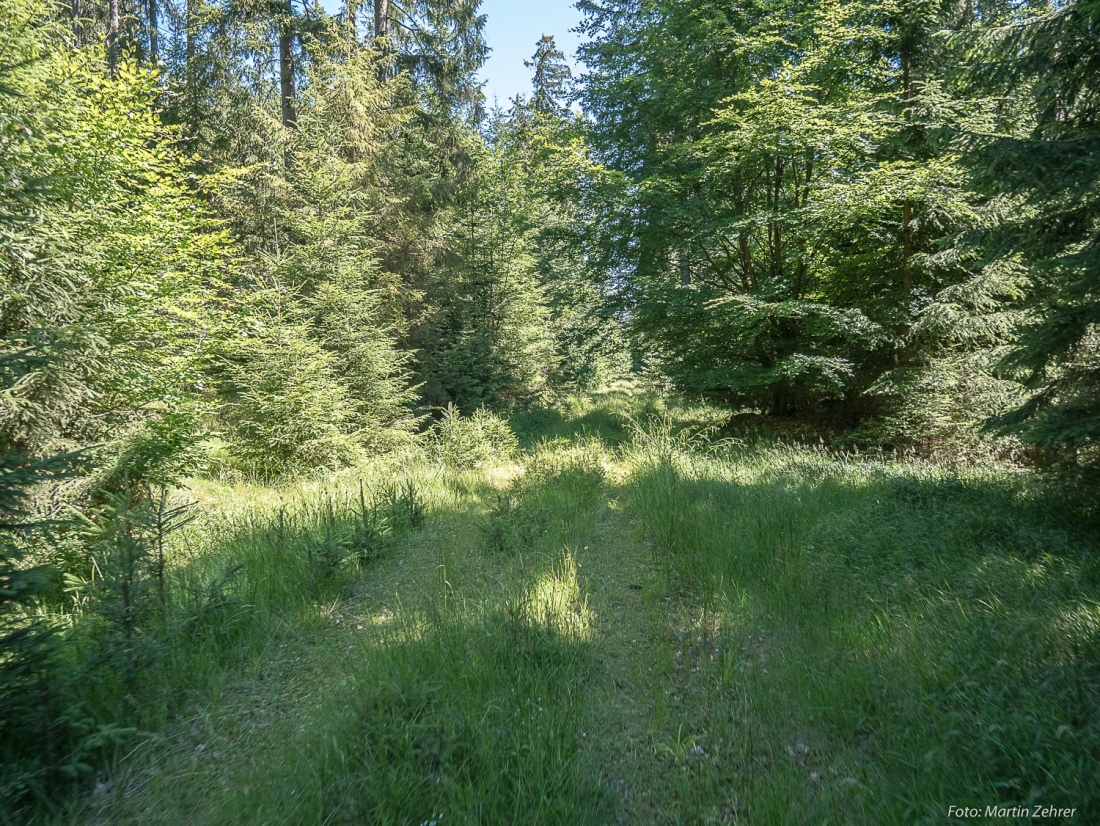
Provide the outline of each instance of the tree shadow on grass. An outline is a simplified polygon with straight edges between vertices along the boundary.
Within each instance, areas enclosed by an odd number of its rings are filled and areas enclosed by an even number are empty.
[[[725,415],[721,408],[710,408],[684,400],[666,398],[654,393],[614,390],[595,394],[584,399],[568,398],[554,406],[514,410],[508,418],[525,451],[533,448],[541,441],[558,439],[573,440],[589,437],[597,439],[611,447],[619,447],[635,437],[638,423],[643,425],[653,419],[675,421],[676,429],[696,429],[720,425]]]
[[[559,616],[527,597],[510,601],[500,610],[470,614],[436,607],[411,626],[395,629],[370,658],[370,674],[353,685],[339,712],[322,726],[312,748],[305,750],[304,764],[320,771],[324,809],[335,822],[405,823],[445,822],[526,823],[607,823],[611,806],[594,770],[582,760],[582,739],[576,723],[592,664],[587,642]]]
[[[519,440],[522,449],[530,450],[541,441],[548,439],[564,439],[571,440],[586,436],[594,436],[612,447],[629,441],[631,433],[630,423],[626,417],[612,409],[600,407],[580,414],[561,408],[542,408],[526,411],[514,411],[508,419]]]
[[[369,633],[342,633],[337,647],[344,648],[339,669],[329,668],[331,680],[311,686],[308,697],[291,703],[300,713],[248,740],[248,748],[224,756],[178,789],[170,788],[160,797],[117,800],[123,812],[136,806],[145,818],[187,817],[205,823],[253,822],[410,824],[439,823],[605,823],[613,821],[614,803],[586,754],[578,723],[596,667],[585,595],[570,555],[562,553],[538,567],[526,566],[522,577],[488,601],[457,599],[445,586],[417,595]]]
[[[786,814],[843,819],[845,812],[862,811],[881,822],[943,817],[949,803],[963,800],[1013,805],[1041,802],[1073,808],[1088,820],[1099,819],[1100,689],[1100,566],[1095,527],[1086,516],[1087,507],[1032,477],[907,465],[888,466],[822,459],[743,472],[736,484],[704,463],[655,462],[633,477],[626,495],[670,580],[725,617],[717,656],[699,657],[711,692],[732,691],[744,698],[741,705],[704,701],[706,727],[718,740],[722,731],[746,731],[745,708],[752,708],[751,737],[730,738],[726,782],[758,790],[745,805],[759,819]]]
[[[484,512],[496,489],[471,473],[451,501],[443,491],[429,508],[423,531],[401,529],[390,546],[366,567],[342,566],[318,588],[310,585],[318,544],[355,536],[355,508],[308,508],[292,514],[281,509],[226,525],[212,546],[176,574],[199,596],[220,592],[204,612],[203,632],[196,623],[183,647],[216,641],[226,671],[247,660],[265,620],[281,617],[291,636],[262,639],[285,653],[300,648],[290,637],[328,602],[351,595],[357,582],[393,573],[402,562],[427,581],[402,596],[383,622],[357,634],[343,626],[330,626],[327,654],[333,685],[317,684],[316,663],[288,697],[271,694],[264,706],[302,707],[305,688],[320,697],[292,729],[278,725],[244,749],[224,748],[234,753],[178,789],[163,789],[151,798],[138,794],[132,805],[209,822],[239,822],[277,811],[276,822],[427,823],[444,813],[444,822],[605,823],[612,809],[597,768],[584,762],[578,720],[592,666],[585,598],[568,545],[584,542],[606,497],[602,470],[547,460],[533,465],[517,497],[518,519],[537,528],[522,545],[491,549],[487,542],[492,515]],[[128,790],[118,807],[132,808]],[[445,558],[446,574],[431,567]],[[416,559],[401,556],[419,545]],[[238,629],[225,634],[223,620]],[[479,581],[454,579],[468,573]]]

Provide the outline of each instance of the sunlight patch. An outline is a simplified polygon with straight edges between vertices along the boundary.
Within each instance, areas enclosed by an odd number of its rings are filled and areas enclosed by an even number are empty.
[[[528,622],[557,632],[572,640],[585,640],[589,638],[594,617],[587,603],[587,593],[582,591],[578,578],[578,565],[571,551],[567,549],[565,554],[554,564],[551,570],[542,576],[525,592],[521,606]]]
[[[514,463],[496,465],[486,470],[485,474],[487,483],[498,491],[503,491],[508,489],[517,478],[521,477],[524,473],[525,468],[522,464]]]

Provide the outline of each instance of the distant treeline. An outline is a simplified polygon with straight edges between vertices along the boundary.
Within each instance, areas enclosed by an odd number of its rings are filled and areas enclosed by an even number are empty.
[[[1100,403],[1098,236],[1100,205],[1098,3],[783,2],[687,4],[649,0],[581,4],[585,74],[575,79],[551,36],[536,44],[532,94],[487,114],[476,75],[487,53],[478,1],[350,4],[338,15],[295,3],[6,2],[0,44],[2,281],[0,331],[4,343],[3,448],[38,457],[94,446],[96,472],[169,480],[205,464],[267,475],[342,464],[415,438],[424,416],[453,404],[466,411],[600,385],[632,368],[659,384],[763,414],[840,421],[859,443],[955,453],[994,451],[1073,466],[1095,462]]]

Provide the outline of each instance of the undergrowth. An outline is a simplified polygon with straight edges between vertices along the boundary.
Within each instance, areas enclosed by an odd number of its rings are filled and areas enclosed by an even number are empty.
[[[1095,512],[1054,485],[1020,472],[848,458],[806,448],[715,449],[706,439],[669,443],[659,422],[631,448],[628,499],[655,564],[702,612],[696,623],[689,681],[696,730],[720,758],[701,772],[710,794],[690,793],[690,808],[702,814],[707,804],[758,821],[943,822],[949,805],[1057,806],[1094,820],[1100,813],[1100,720],[1095,712],[1100,695],[1100,560],[1097,556]]]
[[[159,823],[572,823],[945,823],[949,805],[1049,805],[1077,809],[1077,822],[1100,821],[1100,671],[1100,562],[1095,505],[1051,480],[1010,468],[889,461],[800,446],[723,438],[723,411],[621,392],[514,415],[512,440],[494,423],[493,446],[473,462],[439,454],[275,486],[197,480],[185,497],[202,515],[171,535],[165,569],[166,611],[141,639],[140,667],[129,673],[94,658],[111,617],[68,613],[73,635],[65,697],[81,722],[86,769],[63,792],[4,809],[4,822]]]

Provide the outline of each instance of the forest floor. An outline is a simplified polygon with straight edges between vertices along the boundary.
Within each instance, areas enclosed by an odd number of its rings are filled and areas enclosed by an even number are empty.
[[[360,488],[356,472],[275,487],[203,480],[192,487],[206,514],[181,544],[178,582],[205,583],[204,630],[158,679],[173,699],[81,801],[58,819],[81,823],[200,824],[735,823],[942,823],[957,820],[951,807],[1046,806],[1075,809],[1075,822],[1100,822],[1100,560],[1096,513],[1049,481],[1019,470],[892,461],[759,441],[722,440],[723,412],[619,391],[512,418],[523,448],[515,459],[468,471],[416,461],[373,468],[364,479],[369,490],[391,479],[414,484],[425,509],[424,525],[394,531],[384,552],[360,567],[316,568]]]

